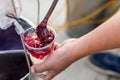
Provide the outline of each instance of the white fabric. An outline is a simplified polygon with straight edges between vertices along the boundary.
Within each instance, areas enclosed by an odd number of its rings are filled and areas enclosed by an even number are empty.
[[[2,29],[6,29],[11,26],[14,21],[16,28],[16,29],[19,34],[22,30],[22,28],[15,19],[10,18],[5,15],[8,14],[14,14],[15,16],[15,13],[14,8],[12,4],[12,0],[0,0],[0,28]],[[19,19],[21,12],[21,5],[20,0],[14,0],[15,7],[16,11],[16,15]]]

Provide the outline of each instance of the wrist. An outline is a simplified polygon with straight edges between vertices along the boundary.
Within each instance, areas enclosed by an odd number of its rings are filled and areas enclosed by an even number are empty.
[[[78,60],[86,56],[87,56],[93,52],[92,47],[89,46],[91,42],[89,42],[91,41],[86,39],[88,38],[84,36],[79,38],[78,38],[74,44],[75,46],[75,52],[74,52],[76,56],[76,60]]]
[[[88,48],[84,45],[85,42],[82,37],[80,38],[79,38],[74,41],[70,43],[70,46],[68,46],[70,51],[68,52],[70,53],[65,53],[69,55],[70,56],[67,56],[66,60],[67,58],[70,62],[74,62],[87,55],[88,53],[86,49]]]

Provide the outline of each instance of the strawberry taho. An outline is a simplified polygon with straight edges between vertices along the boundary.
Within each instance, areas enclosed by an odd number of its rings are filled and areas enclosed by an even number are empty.
[[[54,43],[55,35],[55,31],[51,28],[49,26],[48,31],[49,29],[49,34],[47,35],[50,35],[46,38],[48,38],[46,42],[41,40],[41,38],[40,40],[38,36],[37,36],[35,28],[30,28],[26,30],[23,34],[25,44],[27,51],[30,56],[31,60],[33,63],[34,64],[40,63],[44,61],[44,60],[47,56],[48,55],[53,52],[54,48]]]

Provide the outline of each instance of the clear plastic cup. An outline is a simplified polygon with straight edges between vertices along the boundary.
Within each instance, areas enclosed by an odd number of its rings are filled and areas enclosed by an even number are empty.
[[[54,36],[54,38],[50,43],[45,46],[41,47],[38,48],[37,46],[37,48],[33,47],[30,46],[30,44],[29,46],[25,40],[24,41],[27,53],[30,55],[30,58],[33,64],[37,64],[42,63],[47,56],[53,52],[54,48],[55,34],[55,30],[53,28],[49,27],[48,26],[48,30],[50,30]],[[30,28],[24,31],[23,34],[23,38],[24,40],[26,36],[29,35],[36,33],[36,32],[35,28],[31,27],[33,28]],[[32,36],[33,38],[36,36]]]

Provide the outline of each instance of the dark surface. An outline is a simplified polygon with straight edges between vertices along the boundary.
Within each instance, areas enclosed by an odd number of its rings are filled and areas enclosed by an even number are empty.
[[[24,53],[11,53],[7,54],[0,54],[0,80],[18,80],[28,73],[28,69],[25,56]]]
[[[104,70],[108,70],[118,73],[120,73],[120,56],[113,54],[115,53],[107,52],[98,52],[98,53],[91,55],[89,59],[92,64]]]
[[[25,53],[21,51],[20,53],[18,50],[23,50],[23,47],[21,41],[20,36],[16,33],[14,24],[5,30],[0,29],[0,80],[19,80],[28,73],[28,69],[25,56],[24,54]],[[22,19],[20,19],[20,24],[22,24],[22,26],[25,30],[26,29],[30,27],[32,26],[26,21]],[[10,50],[14,50],[15,51],[10,51]],[[2,52],[5,51],[7,52]]]
[[[12,26],[5,30],[0,29],[0,50],[11,50],[22,49],[22,45],[20,37],[16,32],[15,30],[15,26],[13,24]]]

